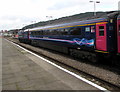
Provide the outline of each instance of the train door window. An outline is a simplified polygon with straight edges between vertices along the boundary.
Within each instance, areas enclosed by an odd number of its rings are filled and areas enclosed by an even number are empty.
[[[104,26],[99,26],[99,36],[104,36]]]
[[[70,34],[71,35],[81,35],[82,28],[78,27],[74,28],[73,28],[69,31],[71,31]]]
[[[90,32],[90,27],[85,27],[85,32]]]

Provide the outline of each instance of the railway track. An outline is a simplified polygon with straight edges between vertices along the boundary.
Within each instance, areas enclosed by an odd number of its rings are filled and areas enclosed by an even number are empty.
[[[103,86],[108,89],[111,90],[120,90],[120,70],[117,68],[110,66],[107,65],[90,63],[86,61],[84,63],[84,60],[75,59],[72,57],[68,55],[54,51],[42,48],[36,47],[34,47],[30,45],[22,43],[18,43],[20,42],[16,39],[6,38],[9,40],[29,50],[37,54],[42,56],[42,57],[46,58],[55,63],[63,67],[68,69],[70,71],[74,72],[79,75],[81,76],[81,75],[87,79],[99,85]]]

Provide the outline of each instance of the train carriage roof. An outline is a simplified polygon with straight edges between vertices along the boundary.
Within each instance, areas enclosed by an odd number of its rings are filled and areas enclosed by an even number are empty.
[[[83,25],[83,26],[89,24],[94,24],[100,22],[107,22],[109,18],[111,18],[119,13],[117,12],[112,12],[110,13],[109,13],[105,15],[101,16],[103,17],[95,18],[98,16],[91,18],[82,20],[82,19],[78,21],[71,22],[67,23],[60,23],[56,24],[48,25],[43,26],[30,29],[28,30],[31,31],[37,31],[42,30],[55,29],[65,28],[72,27],[76,26]],[[25,31],[27,31],[26,29]],[[119,17],[120,17],[120,16],[119,15]]]
[[[107,20],[107,18],[100,18],[96,19],[93,19],[89,20],[79,21],[67,23],[58,24],[54,25],[51,25],[40,27],[29,29],[29,31],[34,31],[43,30],[47,29],[45,30],[50,29],[57,29],[64,28],[77,26],[82,25],[88,24],[92,24],[100,22],[106,22]]]

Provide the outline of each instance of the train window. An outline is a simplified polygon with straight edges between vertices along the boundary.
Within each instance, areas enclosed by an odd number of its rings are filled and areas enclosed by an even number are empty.
[[[36,36],[38,36],[38,32],[36,30]]]
[[[35,32],[33,32],[33,36],[35,36]]]
[[[61,35],[68,35],[68,29],[61,29],[60,32]]]
[[[35,33],[35,37],[37,35],[36,31]]]
[[[99,26],[99,36],[104,36],[104,26]]]
[[[58,30],[53,30],[53,35],[58,35]]]
[[[85,32],[90,32],[90,27],[85,27]]]
[[[82,28],[78,27],[74,28],[73,27],[70,31],[70,35],[81,35]]]
[[[56,35],[61,35],[61,34],[60,30],[57,30]]]
[[[45,30],[45,35],[49,35],[49,30]]]
[[[33,38],[35,35],[33,31],[32,34]]]
[[[48,30],[48,35],[55,35],[56,33],[55,34],[56,30]]]
[[[39,35],[43,35],[43,30],[40,30],[39,33]]]
[[[49,30],[49,35],[53,35],[53,30]]]
[[[45,29],[43,32],[43,35],[46,35],[47,34]]]
[[[93,26],[91,26],[91,33],[95,32],[95,27]]]
[[[37,35],[39,36],[40,35],[40,31],[39,30]]]
[[[35,32],[35,36],[37,36],[37,32]]]

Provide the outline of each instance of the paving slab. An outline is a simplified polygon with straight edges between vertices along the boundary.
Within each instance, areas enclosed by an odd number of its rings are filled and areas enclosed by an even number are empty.
[[[3,39],[2,44],[2,82],[2,89],[5,90],[98,90],[98,89],[84,82],[69,74],[48,63],[41,59],[29,53],[18,47],[7,41]]]

